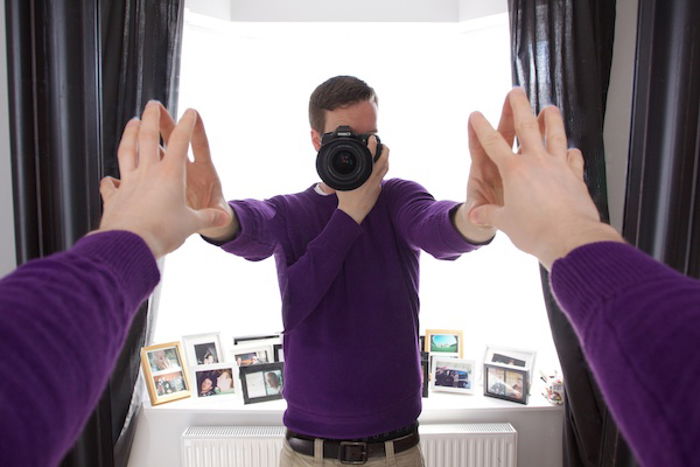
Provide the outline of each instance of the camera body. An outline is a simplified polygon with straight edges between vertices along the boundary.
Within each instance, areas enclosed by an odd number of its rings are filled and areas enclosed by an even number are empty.
[[[382,146],[378,136],[371,134],[357,134],[348,126],[339,126],[336,130],[322,135],[321,146],[317,154],[316,165],[317,172],[324,183],[333,189],[341,191],[353,190],[361,186],[368,179],[372,172],[373,165],[378,159],[381,153]],[[376,155],[373,157],[367,145],[370,136],[375,136],[377,143]]]

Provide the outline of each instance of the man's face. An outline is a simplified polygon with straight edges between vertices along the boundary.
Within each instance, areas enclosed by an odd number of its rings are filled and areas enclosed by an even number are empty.
[[[339,126],[345,125],[350,127],[356,133],[360,134],[377,132],[377,107],[376,103],[369,101],[363,101],[344,107],[338,108],[332,111],[326,111],[325,116],[326,116],[325,127],[323,133],[333,132]],[[318,151],[321,145],[321,140],[322,134],[312,128],[311,132],[312,140],[315,150]]]

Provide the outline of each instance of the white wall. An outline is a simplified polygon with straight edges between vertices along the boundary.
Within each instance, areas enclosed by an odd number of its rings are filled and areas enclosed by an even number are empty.
[[[7,68],[5,22],[5,0],[0,0],[0,277],[14,269],[16,265],[14,228],[14,215],[12,189],[12,182],[10,152],[9,125],[9,112],[7,86]]]
[[[611,224],[621,232],[622,226],[626,184],[633,84],[636,44],[637,14],[638,0],[618,0],[617,5],[616,32],[613,53],[611,74],[604,131],[604,141],[606,153],[607,184]]]

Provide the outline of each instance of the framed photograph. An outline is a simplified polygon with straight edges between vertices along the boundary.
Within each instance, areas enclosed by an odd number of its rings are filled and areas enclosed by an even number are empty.
[[[434,391],[439,391],[454,392],[468,394],[473,394],[473,390],[475,381],[474,376],[475,362],[472,360],[467,360],[452,358],[446,358],[435,356],[433,362],[431,388]]]
[[[277,344],[273,344],[273,354],[274,362],[284,362],[284,357],[283,348],[281,343]]]
[[[421,367],[422,389],[422,397],[425,398],[429,397],[430,365],[429,353],[425,352],[421,352]]]
[[[221,349],[220,336],[218,332],[215,333],[209,333],[183,336],[182,340],[185,351],[186,358],[189,365],[190,366],[216,364],[224,361],[223,355]]]
[[[282,393],[284,385],[284,364],[281,362],[272,362],[274,363],[258,364],[239,368],[244,404],[248,404],[262,402],[272,400],[282,399]]]
[[[450,330],[428,329],[425,335],[424,351],[428,352],[435,355],[445,355],[463,358],[463,332],[460,330]]]
[[[233,360],[239,367],[243,367],[273,362],[273,352],[272,345],[256,345],[242,345],[234,346],[231,353]]]
[[[484,395],[507,400],[523,404],[527,404],[529,389],[529,378],[528,371],[500,365],[495,365],[484,363]]]
[[[193,391],[196,397],[206,397],[230,394],[235,393],[235,375],[237,374],[235,365],[230,363],[217,363],[219,364],[203,365],[191,367],[191,379],[196,385]]]
[[[253,343],[259,341],[266,341],[275,340],[279,342],[281,335],[279,334],[270,334],[266,335],[259,335],[239,336],[233,337],[233,345],[245,345]]]
[[[523,370],[528,372],[528,384],[532,384],[532,376],[534,368],[536,355],[535,351],[494,346],[488,346],[484,358],[484,364],[497,365]]]
[[[182,351],[179,341],[149,346],[141,348],[141,365],[152,406],[184,398],[191,397],[191,387],[185,369]]]

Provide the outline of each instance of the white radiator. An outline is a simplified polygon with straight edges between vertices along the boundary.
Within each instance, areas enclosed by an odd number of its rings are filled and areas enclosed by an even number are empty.
[[[278,467],[280,451],[283,445],[284,427],[278,426],[196,426],[187,428],[182,437],[182,467]],[[421,437],[421,446],[426,462],[426,467],[516,467],[517,433],[510,423],[496,424],[421,425],[419,429]]]

